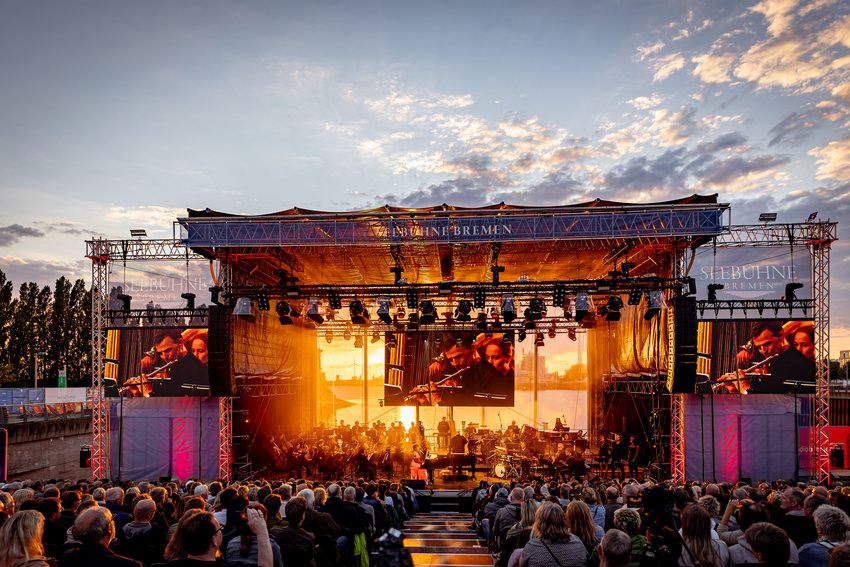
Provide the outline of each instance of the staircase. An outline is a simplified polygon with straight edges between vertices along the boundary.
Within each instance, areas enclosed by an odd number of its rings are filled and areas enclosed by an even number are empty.
[[[471,522],[471,515],[454,512],[436,511],[426,514],[417,514],[405,523],[405,534],[404,545],[411,553],[414,566],[493,567],[493,561],[485,542],[478,539],[474,531],[467,529]]]

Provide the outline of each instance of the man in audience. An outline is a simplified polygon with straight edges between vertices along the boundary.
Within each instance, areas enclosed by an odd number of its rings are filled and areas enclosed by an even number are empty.
[[[520,518],[520,508],[525,498],[524,490],[521,486],[517,486],[510,492],[510,502],[496,513],[492,527],[492,532],[494,536],[499,535],[515,524]]]
[[[168,563],[168,567],[198,567],[199,563],[207,563],[212,567],[216,566],[216,555],[223,541],[221,526],[211,513],[205,512],[200,512],[188,518],[181,526],[182,534],[182,543],[187,555],[186,559],[177,560]],[[246,509],[249,527],[256,537],[256,545],[258,545],[258,567],[273,567],[273,554],[265,522],[261,510]]]
[[[604,506],[605,512],[605,516],[604,529],[607,531],[614,528],[614,514],[618,509],[622,507],[622,503],[618,502],[619,494],[619,489],[613,485],[606,489],[607,502]]]
[[[114,538],[116,533],[111,512],[107,508],[98,506],[84,511],[76,519],[73,526],[74,539],[82,543],[81,547],[67,552],[58,559],[58,567],[143,567],[140,562],[116,554],[107,547]]]
[[[124,492],[120,487],[112,487],[107,490],[105,494],[105,501],[104,506],[110,510],[114,519],[116,530],[122,530],[123,527],[132,521],[133,517],[126,513],[123,508]]]
[[[315,536],[301,527],[307,508],[306,500],[302,497],[290,498],[285,507],[289,525],[274,527],[270,532],[270,537],[275,540],[281,550],[281,556],[290,557],[290,553],[295,552],[299,554],[296,563],[300,565],[308,564],[313,559],[316,542]]]
[[[71,527],[76,519],[76,515],[75,511],[81,500],[81,493],[78,491],[68,490],[61,494],[60,500],[63,508],[59,520],[62,525],[67,529]]]
[[[288,484],[282,484],[275,492],[280,496],[281,500],[281,504],[280,513],[281,518],[286,518],[285,509],[286,503],[290,500],[292,492],[292,487]]]
[[[799,549],[805,544],[813,542],[817,537],[817,532],[815,528],[814,520],[805,516],[804,508],[805,496],[803,491],[796,488],[788,488],[784,491],[780,501],[780,506],[785,511],[785,515],[778,524]]]
[[[767,522],[752,524],[745,532],[744,536],[758,562],[774,566],[783,566],[788,563],[789,555],[789,539],[783,530]]]
[[[151,545],[153,546],[165,544],[166,538],[166,532],[159,526],[151,522],[156,512],[156,505],[151,499],[141,499],[136,505],[134,511],[134,521],[124,526],[123,530],[126,537],[128,545],[139,546]]]
[[[632,545],[630,537],[622,531],[616,529],[612,529],[605,533],[598,548],[600,563],[601,567],[625,567],[631,562]]]

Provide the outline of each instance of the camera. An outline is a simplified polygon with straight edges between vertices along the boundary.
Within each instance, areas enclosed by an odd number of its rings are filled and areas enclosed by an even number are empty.
[[[404,534],[394,528],[390,528],[390,530],[375,541],[379,549],[378,562],[378,567],[413,567],[412,557],[409,550],[403,547]]]

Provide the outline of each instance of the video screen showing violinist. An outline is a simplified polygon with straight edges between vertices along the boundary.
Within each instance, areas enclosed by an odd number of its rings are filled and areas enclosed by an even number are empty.
[[[208,328],[159,327],[155,328],[124,328],[107,331],[107,351],[109,357],[117,360],[117,368],[113,371],[108,364],[105,375],[105,393],[107,397],[164,397],[209,396],[208,347]]]
[[[410,331],[396,334],[396,340],[387,342],[386,362],[385,405],[468,406],[514,406],[515,351],[513,331],[503,333],[424,331]]]
[[[712,376],[714,391],[721,392],[760,394],[764,393],[779,394],[793,393],[804,394],[815,392],[816,375],[814,322],[795,320],[788,321],[764,319],[753,321],[722,321],[712,323],[712,343],[713,361]]]

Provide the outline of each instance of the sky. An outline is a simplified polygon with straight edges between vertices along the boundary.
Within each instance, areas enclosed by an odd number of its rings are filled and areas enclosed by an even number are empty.
[[[839,240],[845,232],[850,192],[850,4],[834,0],[694,1],[532,1],[392,2],[186,1],[118,2],[0,2],[0,269],[17,284],[32,280],[51,286],[59,276],[91,278],[84,242],[89,237],[126,238],[130,228],[145,228],[151,237],[172,237],[174,220],[192,208],[258,215],[288,209],[351,210],[387,204],[405,206],[513,204],[554,206],[599,198],[642,203],[714,192],[732,207],[731,224],[754,224],[760,212],[778,212],[778,222],[802,222],[813,212],[839,223]],[[831,253],[831,352],[850,347],[849,265],[846,241],[838,240]]]

